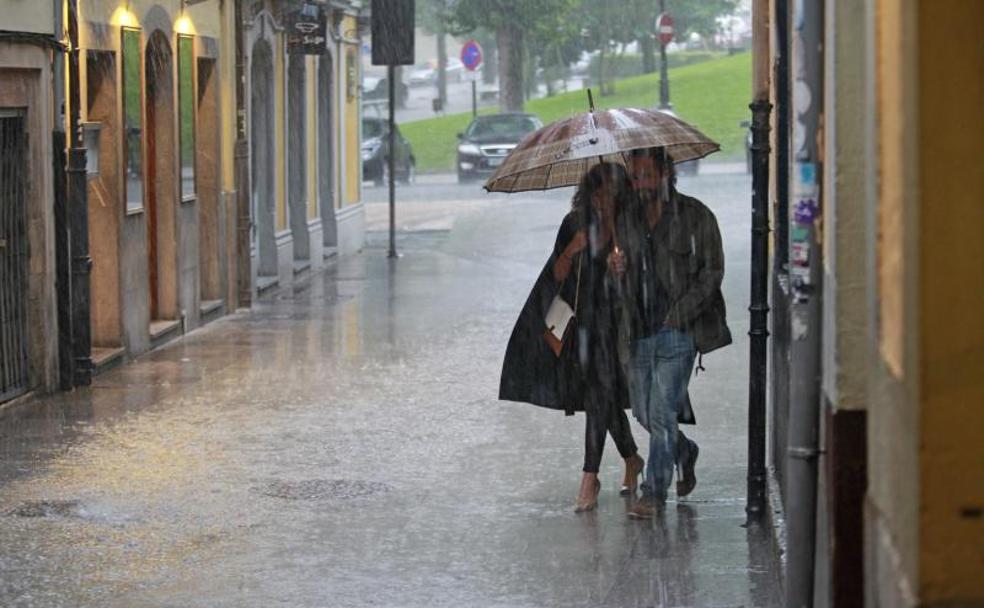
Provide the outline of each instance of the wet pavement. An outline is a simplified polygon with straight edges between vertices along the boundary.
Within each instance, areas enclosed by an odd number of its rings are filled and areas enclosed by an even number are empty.
[[[729,262],[725,290],[736,344],[704,359],[707,372],[690,384],[700,426],[691,434],[702,446],[697,488],[688,501],[670,503],[663,519],[639,523],[624,516],[629,502],[617,494],[622,465],[612,444],[605,452],[599,510],[573,514],[582,456],[584,418],[496,400],[501,358],[512,324],[553,242],[570,192],[487,196],[470,187],[419,185],[401,191],[399,260],[386,259],[386,233],[373,231],[363,254],[341,259],[325,272],[123,367],[96,377],[91,389],[36,400],[0,413],[0,606],[333,607],[628,607],[673,606],[720,607],[779,606],[770,542],[761,531],[744,529],[749,178],[724,174],[681,180],[681,190],[700,197],[718,214]],[[370,229],[383,229],[385,190],[367,191]],[[636,440],[645,446],[645,433],[635,425]]]

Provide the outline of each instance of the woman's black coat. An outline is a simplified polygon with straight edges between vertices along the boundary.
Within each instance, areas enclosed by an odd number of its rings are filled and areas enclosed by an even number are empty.
[[[499,399],[527,403],[563,411],[568,415],[584,410],[585,379],[578,356],[578,339],[605,340],[597,331],[591,336],[582,331],[572,332],[565,342],[561,357],[557,357],[549,347],[543,336],[546,329],[545,315],[558,289],[553,273],[555,263],[583,223],[574,211],[563,218],[553,250],[539,275],[514,327],[506,349],[500,382]],[[610,340],[600,352],[613,358],[614,367],[619,368],[614,346],[617,332],[605,314],[604,319],[596,318],[601,307],[597,306],[597,291],[589,288],[599,278],[593,275],[604,265],[592,262],[587,248],[574,257],[570,273],[559,289],[565,301],[574,308],[578,267],[581,262],[581,277],[575,326],[594,326],[610,333]],[[627,409],[631,407],[626,382],[619,369],[611,385],[616,393],[612,401]],[[688,395],[680,416],[680,422],[694,424]]]

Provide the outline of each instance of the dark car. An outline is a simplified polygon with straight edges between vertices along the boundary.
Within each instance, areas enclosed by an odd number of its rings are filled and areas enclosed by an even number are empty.
[[[372,181],[377,185],[382,185],[387,182],[388,162],[388,121],[382,118],[370,117],[363,117],[362,126],[362,144],[361,149],[363,173],[363,179]],[[396,125],[395,136],[395,177],[405,183],[411,183],[415,177],[415,160],[410,143],[404,138]]]
[[[457,149],[457,169],[458,181],[462,183],[481,177],[490,175],[525,136],[542,127],[542,123],[535,115],[522,113],[504,113],[474,118],[463,133],[458,134],[459,143]]]

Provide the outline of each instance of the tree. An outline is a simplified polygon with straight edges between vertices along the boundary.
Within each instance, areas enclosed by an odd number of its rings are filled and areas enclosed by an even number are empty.
[[[437,37],[437,82],[438,96],[443,107],[447,102],[447,41],[448,25],[452,13],[454,0],[419,0],[416,5],[416,14],[418,22],[425,31]]]
[[[705,38],[713,36],[718,30],[717,18],[733,13],[738,5],[738,0],[665,0],[666,11],[674,18],[675,37],[677,41],[685,41],[694,32]],[[657,68],[656,56],[657,44],[654,33],[656,19],[660,11],[659,3],[654,0],[632,0],[633,22],[636,34],[635,39],[639,41],[644,73],[654,72]]]
[[[455,33],[468,33],[483,27],[495,32],[498,61],[500,108],[504,111],[521,111],[524,105],[526,46],[532,41],[555,36],[558,30],[565,31],[565,20],[576,4],[576,0],[456,0],[448,23]]]

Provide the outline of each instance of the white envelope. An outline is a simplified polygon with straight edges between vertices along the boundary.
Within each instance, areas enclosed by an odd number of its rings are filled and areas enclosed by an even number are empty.
[[[574,316],[574,310],[558,295],[553,298],[545,318],[545,322],[548,329],[558,340],[562,340],[565,332],[570,321]]]

